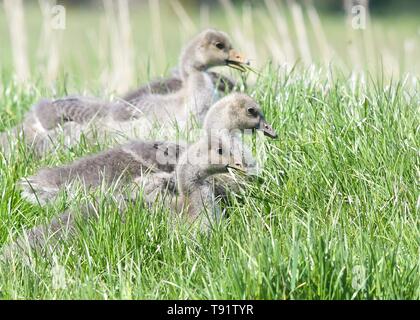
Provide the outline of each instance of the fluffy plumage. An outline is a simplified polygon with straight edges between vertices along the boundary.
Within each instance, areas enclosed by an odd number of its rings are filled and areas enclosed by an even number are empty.
[[[42,154],[53,147],[59,133],[63,131],[59,126],[64,126],[68,123],[74,122],[79,125],[70,125],[65,127],[75,129],[70,139],[65,138],[66,147],[78,142],[77,133],[83,133],[86,138],[93,140],[114,137],[116,142],[120,143],[139,137],[146,138],[156,125],[163,126],[159,132],[163,133],[162,139],[172,135],[168,131],[174,131],[187,125],[191,115],[200,123],[215,99],[214,75],[207,72],[210,67],[228,65],[233,61],[237,64],[242,63],[240,56],[232,48],[229,38],[225,33],[211,29],[207,29],[200,33],[188,43],[181,54],[179,68],[179,75],[172,78],[168,81],[169,86],[181,79],[181,88],[174,92],[169,93],[164,90],[155,89],[161,86],[155,83],[149,89],[150,93],[139,94],[130,97],[129,101],[105,102],[100,99],[76,96],[55,100],[43,100],[36,104],[27,114],[23,123],[7,133],[2,133],[0,140],[4,151],[8,151],[8,139],[16,139],[21,132],[27,145],[32,147],[37,154]],[[154,91],[163,91],[164,94],[155,94]],[[229,85],[226,77],[222,82]]]
[[[86,187],[99,186],[104,182],[109,184],[118,180],[122,183],[126,183],[132,179],[140,177],[146,172],[150,173],[163,172],[169,173],[173,172],[180,156],[186,148],[185,144],[157,141],[135,141],[91,156],[85,157],[69,165],[43,169],[33,176],[21,179],[20,185],[23,190],[23,195],[28,201],[44,203],[56,198],[57,193],[78,178]],[[245,167],[249,169],[255,167],[255,161],[252,156],[252,152],[245,146],[235,130],[257,129],[269,127],[268,131],[272,137],[276,133],[266,121],[259,105],[250,97],[244,94],[235,93],[225,97],[212,106],[205,119],[204,128],[210,134],[223,134],[230,138],[231,142],[236,144],[235,149],[243,160]],[[227,176],[217,183],[219,194],[224,192],[224,184],[236,184]],[[166,188],[168,184],[173,184],[174,176],[168,175],[167,182],[162,182],[162,189]],[[248,111],[252,108],[253,112]]]
[[[224,135],[206,135],[188,148],[182,155],[175,169],[177,188],[167,189],[166,194],[162,199],[171,211],[176,215],[182,214],[189,222],[197,224],[201,230],[205,231],[220,217],[220,213],[212,184],[207,181],[209,177],[228,172],[229,168],[242,169],[243,165],[229,141]],[[46,225],[38,226],[27,231],[13,243],[3,248],[1,256],[4,259],[10,259],[15,253],[27,255],[31,249],[54,245],[58,240],[64,240],[76,232],[76,219],[77,213],[66,211]],[[97,211],[94,204],[89,204],[81,212],[81,219],[88,219],[97,216]],[[147,200],[152,204],[156,199],[149,192]],[[162,195],[159,191],[155,196]],[[158,175],[153,178],[158,180]],[[56,177],[60,182],[60,176]]]

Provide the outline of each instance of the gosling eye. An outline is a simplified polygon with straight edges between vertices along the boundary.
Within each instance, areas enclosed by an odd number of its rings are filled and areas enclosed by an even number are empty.
[[[257,112],[255,108],[251,107],[247,109],[248,115],[256,117],[257,116]]]
[[[223,149],[222,148],[218,148],[217,151],[219,155],[222,155],[223,153]]]
[[[217,42],[215,45],[218,49],[223,50],[225,47],[225,45],[221,42]]]

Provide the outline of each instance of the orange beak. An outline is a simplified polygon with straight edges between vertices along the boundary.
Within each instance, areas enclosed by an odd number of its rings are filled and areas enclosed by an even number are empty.
[[[227,60],[226,61],[227,66],[238,70],[242,72],[249,70],[245,67],[250,63],[246,61],[244,55],[240,53],[233,49],[232,48],[229,52],[229,56]]]

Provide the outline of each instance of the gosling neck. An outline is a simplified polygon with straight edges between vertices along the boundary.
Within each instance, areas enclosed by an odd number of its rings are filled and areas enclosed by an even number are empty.
[[[184,80],[184,84],[186,92],[185,111],[187,115],[194,115],[199,124],[202,124],[207,113],[214,101],[215,97],[215,90],[214,85],[209,75],[204,71],[200,71],[199,69],[193,68],[188,74],[187,78]]]
[[[224,102],[222,98],[222,100],[220,100],[210,108],[205,117],[203,128],[208,134],[212,134],[216,133],[221,134],[232,137],[241,137],[244,132],[243,127],[237,117]]]
[[[189,218],[193,220],[198,217],[203,210],[209,209],[209,205],[211,204],[213,192],[210,184],[205,179],[210,175],[199,166],[194,166],[186,164],[177,166],[177,175],[178,189],[180,193],[181,207],[187,210]]]
[[[203,128],[208,132],[212,132],[225,130],[229,131],[233,129],[232,127],[231,118],[229,113],[226,109],[221,102],[223,101],[219,101],[212,106],[207,113],[204,120]]]
[[[209,67],[202,63],[196,58],[195,46],[196,48],[196,41],[192,41],[183,51],[180,57],[179,63],[180,71],[180,75],[183,82],[186,82],[191,74],[205,72]]]
[[[182,58],[184,59],[181,59],[180,71],[180,75],[183,82],[186,82],[190,76],[199,73],[205,73],[207,70],[207,66],[194,62],[187,61],[186,58]]]
[[[178,188],[179,192],[183,195],[187,195],[193,192],[202,186],[206,183],[205,179],[209,176],[208,172],[199,165],[185,164],[179,164],[176,169],[177,178],[178,184]]]

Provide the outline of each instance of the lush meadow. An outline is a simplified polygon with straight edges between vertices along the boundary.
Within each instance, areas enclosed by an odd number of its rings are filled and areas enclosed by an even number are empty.
[[[152,78],[168,74],[177,61],[181,45],[201,27],[212,25],[231,33],[236,47],[247,53],[259,73],[246,76],[247,85],[240,88],[256,99],[279,134],[279,139],[265,141],[263,148],[267,157],[259,180],[250,183],[239,194],[232,194],[224,204],[227,216],[209,236],[198,235],[183,225],[170,228],[168,210],[157,203],[151,211],[140,201],[130,204],[122,223],[111,190],[99,190],[96,195],[81,193],[70,205],[75,211],[94,198],[98,200],[100,219],[79,226],[79,235],[56,249],[51,260],[34,253],[29,265],[19,260],[0,264],[0,298],[196,299],[420,299],[419,208],[419,122],[420,26],[414,15],[371,17],[365,30],[356,30],[349,27],[345,16],[314,13],[310,7],[279,8],[273,11],[273,1],[266,1],[266,6],[230,8],[228,1],[220,1],[228,7],[188,10],[181,6],[137,6],[129,10],[119,7],[120,16],[114,14],[114,8],[67,9],[66,28],[45,36],[42,25],[43,18],[36,2],[25,6],[27,70],[17,75],[17,61],[6,15],[0,6],[0,130],[5,130],[19,122],[30,106],[42,97],[59,97],[74,93],[100,96],[110,99]],[[70,149],[60,149],[39,160],[18,141],[11,156],[0,156],[0,245],[8,243],[25,229],[45,222],[69,205],[65,194],[54,204],[42,208],[24,201],[15,185],[16,181],[46,165],[58,165],[102,149],[107,146],[82,144]],[[130,22],[118,19],[129,11]]]

